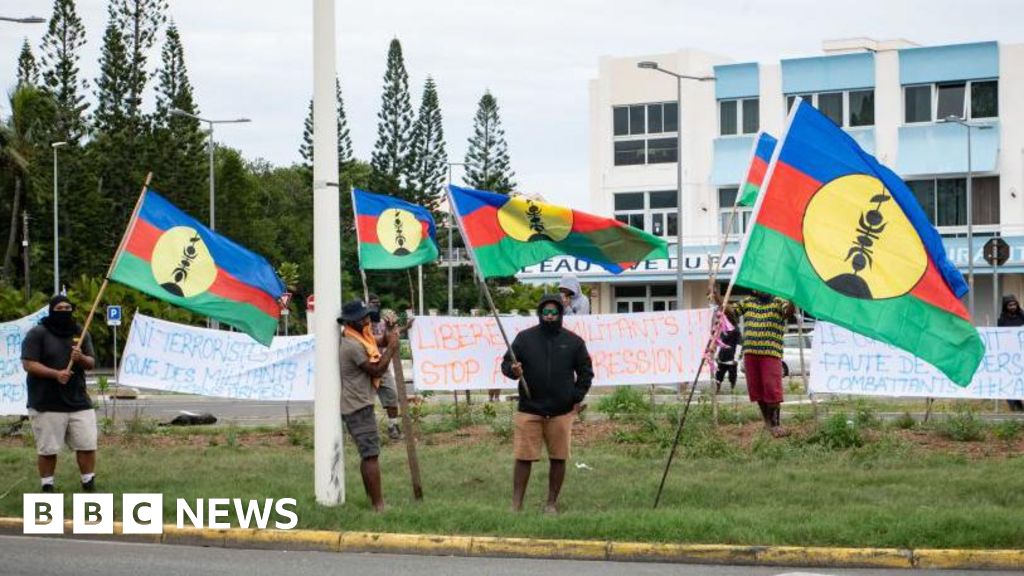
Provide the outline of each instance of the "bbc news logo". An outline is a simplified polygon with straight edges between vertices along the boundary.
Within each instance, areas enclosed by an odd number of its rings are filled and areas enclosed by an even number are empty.
[[[215,529],[248,528],[289,530],[297,527],[296,500],[291,498],[251,500],[221,498],[197,499],[193,502],[178,497],[175,506],[176,528],[190,527]],[[113,534],[116,513],[113,493],[75,493],[72,498],[72,534]],[[163,495],[158,493],[136,494],[122,494],[121,511],[122,534],[162,534],[164,527],[164,506]],[[25,493],[23,499],[23,534],[64,534],[64,495],[57,493]],[[232,511],[238,526],[232,526],[230,520]]]

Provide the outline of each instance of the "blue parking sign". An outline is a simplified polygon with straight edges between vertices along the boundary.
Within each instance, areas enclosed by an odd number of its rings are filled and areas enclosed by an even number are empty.
[[[109,326],[120,326],[122,319],[122,307],[119,305],[109,305],[106,310],[106,321]]]

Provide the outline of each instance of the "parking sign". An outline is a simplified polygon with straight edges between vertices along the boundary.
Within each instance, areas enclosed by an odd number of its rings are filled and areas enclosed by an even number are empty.
[[[119,305],[109,305],[106,310],[106,321],[108,326],[120,326],[122,321],[122,307]]]

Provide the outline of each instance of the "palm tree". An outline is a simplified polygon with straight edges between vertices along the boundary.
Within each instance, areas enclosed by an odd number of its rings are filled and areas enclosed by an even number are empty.
[[[16,251],[17,229],[17,219],[33,167],[33,161],[39,147],[46,142],[48,121],[54,110],[51,98],[34,86],[24,84],[9,95],[11,114],[6,120],[0,123],[0,169],[12,178],[14,187],[11,204],[9,233],[3,260],[2,277],[8,280],[12,277],[13,262]]]

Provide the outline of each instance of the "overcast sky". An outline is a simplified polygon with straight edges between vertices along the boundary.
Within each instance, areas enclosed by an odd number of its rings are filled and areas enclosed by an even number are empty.
[[[776,61],[782,57],[818,55],[823,39],[863,36],[882,39],[902,37],[924,45],[989,40],[1013,43],[1024,42],[1024,2],[1020,0],[809,1],[557,0],[413,0],[369,1],[337,0],[338,68],[356,156],[368,160],[374,142],[386,53],[391,37],[402,41],[414,107],[418,107],[425,77],[432,74],[438,84],[450,161],[463,160],[477,102],[487,88],[497,97],[520,190],[580,207],[589,205],[587,80],[596,77],[598,57],[665,53],[692,46],[744,61]],[[217,141],[241,149],[248,158],[260,157],[280,166],[297,162],[303,122],[312,89],[311,0],[170,0],[170,16],[177,22],[183,41],[189,74],[203,115],[215,118],[250,117],[253,124],[218,127]],[[26,36],[36,52],[46,26],[0,22],[0,86],[7,90],[15,83],[17,55]],[[87,35],[81,66],[91,85],[97,73],[101,38],[106,22],[106,0],[77,0]],[[4,0],[0,5],[0,16],[49,16],[53,0]],[[159,65],[159,42],[150,56],[149,69]],[[6,99],[0,106],[0,115],[10,112]],[[151,87],[145,108],[153,106]]]

